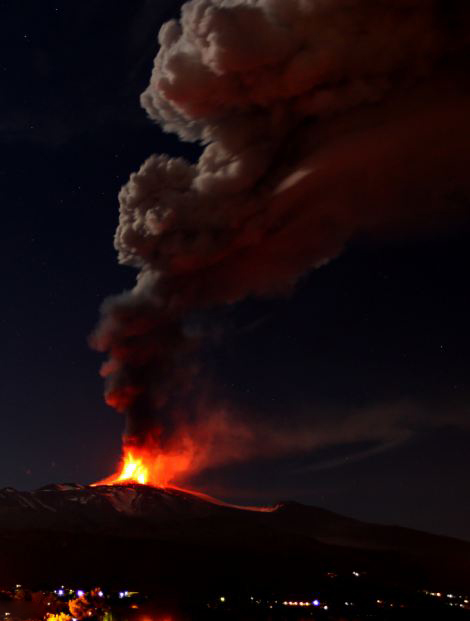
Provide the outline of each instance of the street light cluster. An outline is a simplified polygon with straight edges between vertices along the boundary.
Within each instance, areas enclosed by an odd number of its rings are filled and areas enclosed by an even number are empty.
[[[319,607],[321,606],[321,602],[317,599],[316,599],[311,602],[309,601],[284,601],[283,604],[285,606],[293,606],[308,607],[310,606]],[[328,610],[328,606],[327,605],[323,605],[323,610]]]

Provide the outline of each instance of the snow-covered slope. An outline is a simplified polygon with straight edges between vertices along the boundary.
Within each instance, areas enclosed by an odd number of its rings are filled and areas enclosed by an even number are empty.
[[[0,490],[0,528],[16,529],[33,528],[50,528],[98,530],[104,527],[108,530],[113,527],[125,526],[130,527],[129,522],[144,520],[149,524],[156,526],[170,522],[201,518],[220,513],[224,508],[192,494],[170,488],[164,490],[142,485],[92,486],[84,486],[77,484],[52,484],[31,492],[19,491],[9,487]]]
[[[470,585],[470,543],[418,532],[399,527],[368,524],[321,509],[290,502],[279,504],[269,510],[255,511],[218,503],[205,496],[170,488],[160,489],[141,485],[87,486],[76,484],[54,484],[29,493],[8,488],[0,489],[0,548],[2,552],[0,579],[39,580],[44,574],[62,581],[88,575],[101,582],[105,578],[116,583],[124,577],[141,581],[158,579],[178,583],[183,579],[192,584],[209,576],[213,580],[251,574],[254,585],[261,578],[290,582],[308,580],[316,572],[340,569],[347,572],[359,568],[405,580],[422,575],[423,586],[437,575],[436,586],[443,579]],[[194,561],[201,566],[201,575],[195,576],[193,568]]]

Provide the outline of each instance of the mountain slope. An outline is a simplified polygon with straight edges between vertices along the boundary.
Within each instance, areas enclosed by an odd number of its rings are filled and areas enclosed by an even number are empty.
[[[93,487],[65,484],[48,486],[33,492],[20,492],[10,488],[0,490],[0,580],[42,583],[84,582],[114,584],[133,587],[163,585],[167,588],[201,588],[209,582],[222,588],[242,578],[245,584],[298,588],[303,584],[309,584],[327,571],[351,572],[359,569],[383,581],[407,584],[411,581],[419,587],[470,589],[470,543],[391,526],[372,525],[324,510],[295,503],[283,503],[267,511],[252,511],[221,505],[191,493],[176,489],[160,489],[139,485],[101,486]]]

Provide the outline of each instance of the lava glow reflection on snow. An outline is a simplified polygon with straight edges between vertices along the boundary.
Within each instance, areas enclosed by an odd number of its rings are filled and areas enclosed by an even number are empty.
[[[266,507],[242,506],[225,502],[200,492],[181,488],[170,483],[177,475],[189,471],[191,462],[191,454],[187,452],[162,452],[153,447],[140,448],[133,446],[124,447],[120,469],[113,475],[91,485],[93,486],[139,484],[190,494],[204,501],[221,506],[250,511],[270,512],[276,510],[278,506]]]

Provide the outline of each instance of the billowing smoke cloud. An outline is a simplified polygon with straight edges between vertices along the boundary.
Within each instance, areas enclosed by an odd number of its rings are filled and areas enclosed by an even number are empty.
[[[171,481],[189,475],[194,476],[209,468],[215,468],[230,463],[258,459],[271,459],[292,455],[303,456],[317,450],[341,448],[342,456],[321,458],[298,467],[298,472],[311,472],[337,467],[343,464],[361,460],[387,451],[412,440],[417,429],[427,430],[456,428],[466,430],[470,428],[468,406],[455,403],[419,403],[408,400],[372,404],[366,407],[344,409],[309,406],[304,412],[297,412],[295,417],[272,425],[268,419],[260,420],[244,412],[243,416],[229,404],[218,404],[216,408],[202,399],[195,405],[202,413],[190,422],[180,422],[173,430],[171,438],[166,444],[164,453],[159,455],[157,469],[161,480]]]
[[[120,220],[115,239],[120,262],[140,270],[134,290],[105,302],[101,321],[93,337],[94,347],[109,354],[101,372],[106,378],[106,401],[127,415],[127,441],[143,445],[152,429],[162,445],[173,443],[175,426],[187,428],[193,415],[185,406],[185,396],[193,393],[197,372],[194,353],[198,344],[185,327],[185,320],[192,312],[258,295],[276,295],[290,290],[302,274],[332,259],[356,236],[418,230],[439,226],[463,215],[470,192],[468,169],[470,91],[468,87],[469,15],[466,1],[399,0],[193,0],[183,6],[181,19],[164,24],[159,34],[160,46],[149,87],[142,96],[142,104],[152,119],[184,140],[199,141],[204,149],[196,164],[162,155],[150,157],[120,192]]]

